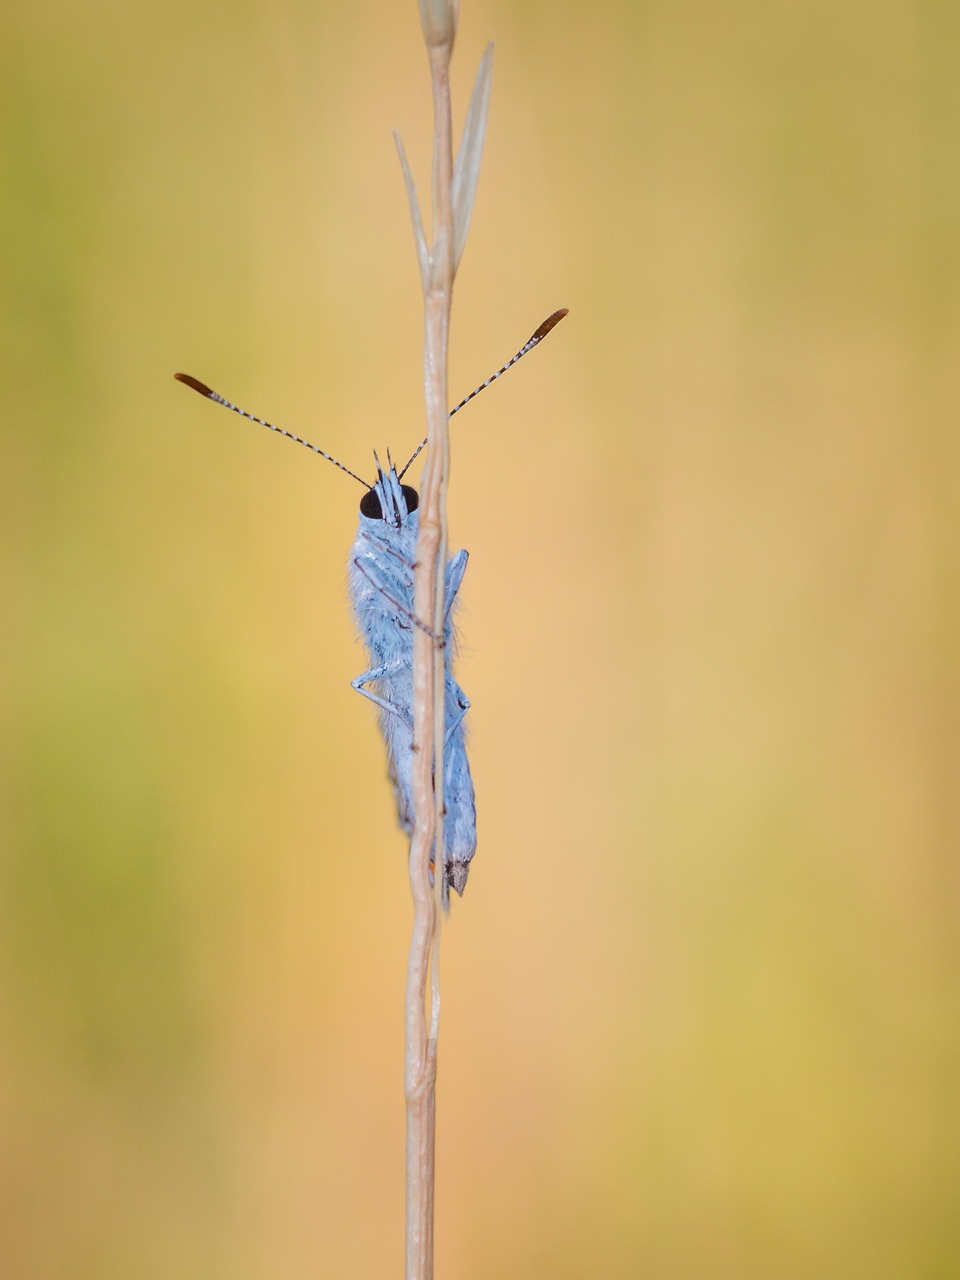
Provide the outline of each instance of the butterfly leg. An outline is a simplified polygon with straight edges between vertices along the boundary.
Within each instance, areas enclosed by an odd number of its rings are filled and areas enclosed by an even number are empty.
[[[415,564],[398,551],[388,542],[372,533],[367,533],[366,538],[376,546],[381,551],[389,556],[412,572],[415,568]]]
[[[403,707],[380,696],[364,686],[378,680],[393,676],[409,664],[398,660],[388,663],[384,663],[362,673],[351,681],[351,686],[359,693],[390,714],[396,714],[409,729],[413,727],[408,713]]]
[[[396,661],[391,663],[385,663],[362,673],[351,681],[351,687],[382,709],[392,714],[396,714],[407,727],[413,729],[408,712],[399,705],[381,697],[364,686],[375,681],[395,674],[408,664]],[[447,675],[447,691],[453,693],[457,705],[453,720],[447,727],[445,738],[445,745],[449,743],[452,737],[472,705],[468,697],[452,677]]]
[[[455,732],[460,725],[471,705],[471,701],[449,673],[446,678],[446,689],[453,694],[457,707],[453,720],[447,727],[445,738],[445,746],[449,744]]]
[[[436,643],[442,645],[444,641],[430,627],[415,616],[404,604],[389,593],[365,568],[359,559],[354,559],[353,564],[359,574],[390,604],[400,613],[429,636]]]
[[[449,559],[445,574],[445,599],[446,603],[445,616],[445,623],[449,620],[452,606],[462,583],[468,560],[468,552],[464,548]]]
[[[445,575],[445,624],[449,622],[452,607],[462,582],[468,559],[467,550],[461,550],[452,557],[448,563]],[[355,559],[353,563],[357,571],[392,605],[413,623],[435,640],[440,639],[427,625],[417,618],[399,601],[387,591],[361,563],[359,559]],[[378,547],[412,570],[414,566],[391,548],[376,540]]]

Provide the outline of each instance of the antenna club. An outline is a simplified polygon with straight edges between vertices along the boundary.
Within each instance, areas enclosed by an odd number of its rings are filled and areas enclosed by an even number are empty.
[[[175,379],[190,387],[205,397],[212,398],[214,394],[208,386],[190,375],[180,372],[178,372],[173,375]]]
[[[538,328],[531,337],[530,342],[538,342],[558,324],[568,313],[568,308],[563,307],[553,312]]]

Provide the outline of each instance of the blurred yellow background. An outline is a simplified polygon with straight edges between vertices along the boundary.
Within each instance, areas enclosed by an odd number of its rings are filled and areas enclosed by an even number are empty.
[[[960,367],[960,20],[948,3],[464,2],[455,71],[458,120],[486,39],[498,44],[486,158],[455,304],[450,393],[457,399],[504,361],[555,306],[572,314],[540,349],[455,421],[450,545],[471,549],[460,623],[481,839],[468,890],[444,934],[436,1266],[442,1280],[945,1278],[960,1275],[958,1100],[958,371]],[[431,106],[415,4],[131,5],[12,0],[2,30],[3,722],[0,917],[0,1272],[14,1280],[296,1280],[400,1275],[402,1247],[402,995],[409,915],[404,859],[373,710],[348,687],[363,662],[345,597],[345,559],[355,528],[358,486],[315,458],[204,403],[171,379],[182,368],[368,473],[374,447],[405,457],[422,435],[419,288],[392,129],[400,128],[425,195]]]

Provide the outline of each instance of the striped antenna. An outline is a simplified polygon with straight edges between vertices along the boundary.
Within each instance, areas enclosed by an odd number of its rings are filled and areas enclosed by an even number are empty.
[[[222,397],[203,383],[189,375],[179,372],[174,374],[175,379],[190,387],[202,395],[248,419],[304,446],[330,462],[363,485],[368,490],[372,487],[335,458],[308,441],[285,429],[269,422],[250,413]]]
[[[552,313],[537,329],[515,355],[503,366],[472,391],[449,412],[448,420],[494,381],[500,377],[522,357],[535,347],[568,313],[568,308],[561,308]],[[429,436],[421,442],[399,475],[400,480],[428,443]]]

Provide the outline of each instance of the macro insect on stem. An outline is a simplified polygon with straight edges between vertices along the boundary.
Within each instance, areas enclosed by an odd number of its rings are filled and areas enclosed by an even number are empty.
[[[174,377],[212,401],[313,451],[359,482],[366,491],[360,501],[359,525],[351,552],[348,573],[353,610],[368,651],[370,666],[351,682],[354,688],[378,707],[400,825],[409,836],[415,827],[412,792],[413,740],[413,630],[418,627],[444,648],[444,749],[443,900],[448,903],[450,887],[462,895],[476,847],[476,821],[474,791],[466,752],[464,719],[471,704],[452,674],[457,638],[452,615],[469,556],[463,549],[446,561],[444,583],[444,612],[442,632],[415,615],[413,581],[416,556],[418,493],[402,479],[427,443],[424,439],[399,472],[388,453],[386,470],[374,453],[377,476],[370,484],[334,457],[298,435],[240,408],[189,374],[176,373]],[[564,308],[551,313],[513,357],[449,411],[450,418],[539,343],[568,312]],[[430,864],[435,867],[435,849]]]

